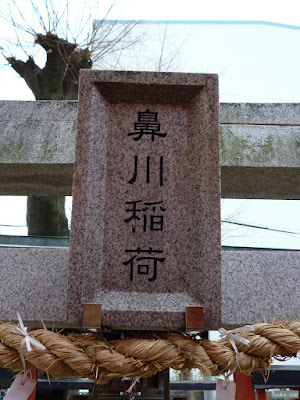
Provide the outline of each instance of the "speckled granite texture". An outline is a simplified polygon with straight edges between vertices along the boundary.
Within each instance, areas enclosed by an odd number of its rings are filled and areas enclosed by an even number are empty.
[[[102,324],[106,326],[128,328],[184,328],[184,314],[186,306],[205,306],[205,329],[219,328],[221,319],[221,279],[220,218],[218,80],[217,75],[96,71],[82,71],[80,79],[78,122],[73,189],[73,209],[71,235],[68,299],[68,323],[79,325],[82,317],[82,303],[98,303],[102,305]]]
[[[35,326],[41,326],[43,320],[50,328],[54,322],[57,327],[64,326],[66,321],[67,283],[68,272],[67,267],[69,255],[69,249],[39,248],[0,247],[1,280],[0,281],[1,288],[0,293],[0,320],[16,320],[18,311],[25,322],[29,322]]]
[[[300,292],[297,287],[300,277],[300,251],[260,250],[223,250],[222,252],[222,320],[221,325],[228,328],[261,322],[265,319],[270,322],[275,318],[279,320],[300,320]],[[0,288],[0,321],[16,320],[18,311],[27,325],[36,327],[41,326],[42,319],[51,330],[55,322],[55,327],[65,327],[66,323],[67,295],[66,297],[69,254],[68,249],[43,248],[22,248],[0,247],[1,275]],[[119,304],[124,300],[123,294],[119,292],[110,292],[107,299],[108,307],[103,313],[103,317],[109,325],[114,319],[120,326],[125,325],[128,318],[133,319],[135,323],[146,328],[150,320],[160,322],[161,326],[173,326],[175,318],[177,324],[184,324],[184,313],[176,313],[177,304],[186,302],[183,294],[143,293],[143,302],[138,304],[140,293],[129,293],[131,302],[145,312],[126,311],[127,303],[121,304],[119,311],[114,310],[114,304],[119,295],[122,300]],[[163,306],[167,298],[169,311],[162,313],[158,311],[147,312],[147,303],[151,304],[155,300],[157,309]],[[80,320],[78,327],[82,326]]]
[[[300,152],[299,148],[300,136],[300,104],[281,104],[229,103],[220,105],[220,139],[221,189],[222,197],[241,198],[299,199],[300,187]],[[54,194],[71,195],[77,114],[77,101],[0,101],[0,195],[28,195],[37,194],[41,195]]]
[[[300,292],[299,287],[300,276],[299,251],[262,250],[240,251],[222,251],[222,323],[227,327],[233,327],[237,325],[252,324],[266,320],[270,322],[275,318],[278,320],[287,320],[300,319],[299,305],[300,303]]]

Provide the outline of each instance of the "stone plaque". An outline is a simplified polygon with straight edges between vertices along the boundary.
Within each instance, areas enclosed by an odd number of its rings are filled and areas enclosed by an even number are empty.
[[[82,70],[80,76],[78,126],[74,173],[68,297],[68,320],[70,324],[81,325],[83,304],[101,304],[102,326],[117,328],[146,329],[183,329],[185,325],[185,308],[192,306],[204,306],[205,329],[215,329],[220,327],[221,315],[221,276],[219,160],[218,79],[216,75],[206,74],[94,71]]]

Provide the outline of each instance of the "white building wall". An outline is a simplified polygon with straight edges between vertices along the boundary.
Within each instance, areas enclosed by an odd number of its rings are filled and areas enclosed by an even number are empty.
[[[285,25],[248,21],[157,21],[140,21],[129,34],[132,40],[139,38],[139,42],[121,53],[115,53],[106,59],[105,65],[111,68],[125,70],[164,70],[182,72],[218,73],[220,80],[220,102],[300,102],[300,81],[298,77],[300,69],[300,27],[293,27]],[[159,61],[162,54],[163,68],[159,68]],[[118,21],[118,24],[125,24],[129,21]],[[110,20],[105,23],[110,24]]]

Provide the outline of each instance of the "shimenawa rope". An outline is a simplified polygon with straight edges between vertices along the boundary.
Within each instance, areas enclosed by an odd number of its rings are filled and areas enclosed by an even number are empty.
[[[238,350],[238,355],[227,336],[216,342],[174,333],[148,334],[148,336],[127,338],[108,342],[103,336],[91,334],[73,335],[66,336],[44,329],[39,329],[30,333],[30,337],[42,344],[46,349],[33,346],[30,352],[24,347],[23,352],[26,363],[26,368],[36,368],[46,372],[55,378],[72,378],[79,377],[92,379],[97,383],[104,383],[115,377],[145,377],[153,375],[169,367],[178,370],[198,368],[204,376],[214,376],[223,374],[233,370],[236,366],[238,357],[238,370],[245,373],[257,372],[269,369],[272,357],[283,360],[289,357],[296,357],[300,347],[300,321],[284,321],[269,323],[260,323],[253,325],[253,330],[239,332],[239,336],[245,339],[245,342],[236,340],[235,344]],[[15,371],[23,371],[23,366],[19,353],[24,336],[14,332],[17,326],[10,323],[1,323],[0,328],[0,366]]]

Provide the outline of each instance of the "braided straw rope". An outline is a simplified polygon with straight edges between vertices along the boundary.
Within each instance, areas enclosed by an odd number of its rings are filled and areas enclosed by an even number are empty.
[[[145,377],[153,375],[169,367],[178,370],[197,368],[205,375],[216,376],[232,370],[236,365],[237,355],[227,338],[215,342],[203,339],[199,340],[181,334],[167,333],[145,337],[128,338],[107,342],[103,337],[95,335],[74,335],[66,336],[43,329],[31,332],[31,336],[44,345],[47,350],[42,350],[33,346],[29,353],[24,346],[24,356],[26,360],[26,367],[30,369],[35,368],[46,372],[56,378],[67,378],[82,377],[91,379],[98,383],[104,383],[115,377]],[[250,341],[249,346],[237,341],[239,368],[241,372],[249,373],[263,371],[269,368],[272,356],[283,360],[288,357],[295,357],[300,349],[300,321],[283,321],[282,322],[264,323],[254,324],[254,331],[238,333],[243,337]],[[23,367],[19,354],[20,346],[24,336],[12,332],[16,325],[9,323],[1,323],[0,328],[0,366],[15,371],[22,371]]]

